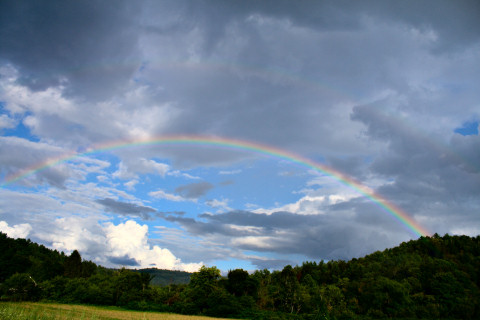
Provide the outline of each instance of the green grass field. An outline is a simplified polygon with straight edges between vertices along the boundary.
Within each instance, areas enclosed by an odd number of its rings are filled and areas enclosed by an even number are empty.
[[[111,320],[115,319],[122,320],[196,320],[220,319],[200,316],[189,316],[164,313],[133,311],[129,311],[118,308],[74,305],[47,303],[38,303],[22,302],[20,303],[0,302],[0,320],[75,320],[79,319],[86,320]]]

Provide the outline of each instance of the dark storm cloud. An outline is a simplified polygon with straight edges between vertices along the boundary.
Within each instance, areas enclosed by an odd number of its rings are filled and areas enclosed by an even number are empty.
[[[108,261],[113,264],[120,266],[124,266],[133,267],[140,266],[136,259],[132,258],[127,255],[126,255],[122,257],[108,257]]]
[[[64,77],[68,93],[107,98],[123,91],[123,83],[132,79],[135,69],[142,70],[134,80],[152,87],[148,93],[155,102],[175,101],[179,116],[164,126],[152,125],[149,134],[176,133],[210,133],[265,142],[304,152],[355,152],[367,147],[351,138],[356,132],[336,127],[349,128],[350,122],[335,105],[360,92],[368,92],[387,83],[399,85],[395,70],[385,73],[391,61],[417,61],[418,57],[409,57],[414,39],[403,28],[376,26],[377,20],[442,30],[440,37],[449,30],[464,35],[476,30],[475,2],[461,1],[456,5],[445,2],[424,2],[420,5],[413,1],[402,4],[379,1],[356,3],[332,1],[308,1],[292,6],[291,1],[239,2],[208,1],[116,2],[115,7],[106,2],[89,1],[76,3],[53,1],[41,5],[33,1],[21,2],[3,2],[0,36],[5,44],[0,51],[0,55],[20,69],[20,81],[43,88],[56,84]],[[56,119],[54,115],[43,115],[37,130],[39,135],[50,133],[49,138],[62,137],[66,131],[89,139],[74,139],[87,143],[111,132],[115,136],[128,126],[124,124],[113,128],[107,125],[101,135],[77,123]],[[221,157],[177,153],[179,163],[212,163]],[[181,64],[189,59],[193,49],[194,56],[210,68],[190,68]],[[121,123],[132,119],[126,117],[120,120],[105,123]],[[365,17],[372,17],[371,25],[365,22]],[[329,31],[343,31],[332,36]],[[65,126],[54,132],[51,128]],[[221,61],[215,69],[214,61]],[[147,102],[144,113],[150,108]],[[124,110],[114,110],[119,115]],[[161,88],[161,94],[153,88]],[[374,33],[383,29],[385,33]]]
[[[420,28],[431,28],[440,33],[443,46],[461,44],[478,40],[480,36],[477,31],[480,27],[478,16],[480,12],[480,4],[475,0],[467,0],[453,1],[443,0],[417,1],[413,0],[401,1],[388,0],[346,1],[339,0],[303,1],[294,5],[289,0],[274,0],[251,2],[240,1],[236,2],[217,1],[199,1],[182,3],[176,6],[169,6],[177,13],[181,12],[185,16],[196,14],[197,22],[199,21],[207,28],[206,32],[210,38],[206,43],[210,48],[219,39],[224,36],[225,28],[229,21],[242,19],[253,14],[259,14],[280,19],[288,19],[297,25],[315,29],[330,30],[351,30],[359,27],[359,20],[366,16],[373,16],[390,21],[399,21]],[[156,32],[171,32],[173,28],[157,28]],[[208,19],[214,15],[219,19]]]
[[[59,84],[62,78],[68,79],[67,86],[70,91],[92,97],[105,97],[120,88],[142,64],[138,41],[141,35],[151,32],[163,35],[184,35],[197,28],[200,32],[205,56],[214,53],[220,43],[230,36],[228,29],[233,23],[244,24],[246,19],[255,15],[290,21],[293,25],[315,30],[329,31],[336,30],[355,30],[361,28],[361,19],[370,16],[389,22],[394,21],[419,28],[430,29],[438,33],[441,47],[465,45],[478,41],[480,24],[477,18],[480,12],[478,1],[364,1],[355,3],[338,1],[307,1],[293,6],[290,1],[235,2],[215,1],[168,1],[156,2],[144,1],[134,4],[127,1],[116,1],[114,5],[104,1],[87,1],[77,2],[49,1],[45,3],[34,1],[2,1],[0,13],[0,35],[3,45],[0,51],[1,59],[12,63],[22,71],[21,81],[36,89]],[[265,62],[261,56],[268,52],[260,33],[253,37],[255,30],[246,26],[244,35],[251,33],[251,44],[256,47],[256,53],[245,53],[244,57],[253,65]],[[176,20],[170,17],[181,17]]]
[[[110,198],[106,198],[104,199],[96,200],[96,202],[104,206],[106,211],[118,214],[125,216],[131,215],[133,216],[137,216],[145,220],[149,220],[151,218],[149,214],[158,212],[153,208],[142,206],[135,204],[118,201]]]
[[[175,192],[184,198],[189,199],[197,199],[204,195],[210,190],[214,188],[214,187],[211,183],[205,182],[198,182],[180,186],[175,189]]]
[[[173,25],[194,25],[189,28],[173,28],[172,34],[166,33],[151,38],[152,42],[178,43],[177,56],[165,55],[165,51],[152,47],[148,56],[152,61],[173,59],[176,64],[146,70],[144,75],[147,81],[161,83],[167,100],[175,100],[182,115],[170,129],[174,132],[207,132],[265,142],[305,153],[320,152],[329,155],[361,152],[369,147],[354,138],[357,133],[346,115],[351,110],[340,110],[338,104],[386,88],[402,91],[409,86],[410,75],[426,67],[418,62],[428,58],[432,50],[442,41],[444,32],[432,37],[429,32],[437,33],[437,28],[450,28],[429,9],[435,2],[419,5],[412,1],[402,5],[391,3],[396,9],[392,9],[383,1],[359,3],[328,1],[303,2],[293,7],[289,1],[251,3],[221,2],[209,6],[202,2],[173,5],[176,15],[184,18],[169,22],[166,30],[172,30]],[[476,23],[471,13],[466,14],[468,23],[457,21],[466,10],[475,11],[475,6],[471,1],[456,5],[447,4],[439,10],[445,18],[450,14],[454,29],[463,30]],[[192,46],[199,50],[196,57],[201,57],[197,68],[181,64]],[[179,36],[190,36],[190,31],[194,45],[178,41]],[[471,45],[475,38],[470,38],[464,45]],[[195,13],[195,20],[184,19]],[[245,130],[245,123],[249,123],[249,130]],[[161,26],[163,21],[153,22]],[[220,18],[210,20],[212,15]]]
[[[439,35],[438,43],[435,48],[442,51],[460,49],[465,45],[480,41],[480,34],[476,31],[480,29],[480,22],[478,18],[480,11],[480,3],[475,0],[470,0],[450,1],[446,0],[434,1],[420,1],[411,0],[407,1],[377,1],[357,2],[356,5],[366,5],[359,10],[383,19],[398,20],[418,28],[431,29]]]
[[[41,2],[40,1],[2,1],[0,5],[0,37],[2,44],[0,51],[0,61],[10,62],[21,71],[20,81],[34,90],[40,90],[60,84],[66,85],[68,92],[92,98],[105,98],[124,85],[138,65],[130,63],[132,56],[136,51],[137,40],[131,18],[138,14],[139,6],[127,1],[118,1],[114,3],[106,1],[53,1]]]

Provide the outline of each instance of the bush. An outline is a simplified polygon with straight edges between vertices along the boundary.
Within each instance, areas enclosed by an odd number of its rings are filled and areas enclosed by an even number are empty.
[[[28,274],[24,273],[16,273],[6,280],[2,287],[2,300],[17,301],[36,301],[39,299],[41,291],[34,279]]]

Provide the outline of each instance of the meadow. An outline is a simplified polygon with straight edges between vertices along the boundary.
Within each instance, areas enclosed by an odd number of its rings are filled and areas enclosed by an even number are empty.
[[[0,302],[0,320],[93,320],[177,320],[206,320],[214,318],[202,316],[194,316],[180,315],[164,313],[137,311],[130,311],[114,307],[104,307],[47,303],[17,302]]]

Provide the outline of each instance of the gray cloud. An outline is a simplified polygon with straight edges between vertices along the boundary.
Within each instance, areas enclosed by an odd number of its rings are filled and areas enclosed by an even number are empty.
[[[270,215],[253,213],[248,211],[232,211],[226,213],[217,215],[205,214],[200,215],[201,218],[205,218],[212,221],[215,221],[226,224],[232,223],[236,225],[272,228],[272,229],[279,228],[283,229],[296,228],[311,224],[318,219],[318,217],[309,215],[304,216],[300,216],[287,212],[275,212]]]
[[[215,187],[212,184],[204,181],[203,182],[193,183],[188,184],[180,186],[175,189],[175,192],[184,198],[189,199],[197,199],[203,196],[210,190]]]
[[[327,163],[332,167],[339,171],[344,173],[351,177],[352,177],[359,181],[367,179],[367,172],[368,174],[367,167],[368,159],[366,159],[360,155],[355,156],[341,157],[334,157],[336,156],[329,157]]]
[[[50,159],[55,158],[64,153],[63,149],[41,142],[33,142],[22,138],[14,137],[0,137],[0,170],[7,175],[17,175],[21,173],[27,173],[26,168],[37,168],[42,166],[42,164],[47,163]],[[37,172],[28,171],[29,175],[27,181],[20,182],[29,184],[32,179],[34,183],[47,183],[56,187],[63,188],[66,180],[73,174],[66,166],[59,165],[59,166],[43,168],[44,169]]]
[[[286,148],[309,153],[321,152],[325,154],[356,153],[368,149],[363,140],[356,139],[361,129],[349,120],[350,106],[343,106],[352,100],[367,98],[376,91],[392,88],[402,92],[422,79],[416,78],[431,74],[430,70],[441,63],[431,51],[438,42],[422,25],[406,26],[415,19],[402,18],[409,13],[402,9],[400,15],[382,4],[347,6],[330,2],[322,2],[293,10],[286,4],[250,6],[221,5],[193,10],[201,17],[211,15],[211,10],[222,12],[220,21],[207,21],[197,17],[197,30],[202,30],[194,36],[182,28],[182,34],[193,41],[199,55],[205,57],[198,65],[182,64],[191,42],[175,41],[177,34],[152,37],[151,41],[164,41],[178,44],[177,56],[165,56],[164,50],[152,47],[146,54],[155,66],[155,59],[175,60],[174,66],[159,64],[144,73],[145,80],[165,84],[165,94],[176,100],[181,115],[172,130],[191,133],[206,132],[249,139],[282,146]],[[427,19],[426,24],[434,28],[440,24],[429,24]],[[208,54],[201,50],[208,45]],[[249,123],[249,130],[245,130],[245,123]],[[354,22],[348,28],[348,20]],[[328,33],[339,29],[340,33]]]
[[[217,225],[209,223],[202,222],[197,220],[193,218],[188,218],[180,217],[168,216],[164,219],[171,222],[175,222],[181,225],[185,228],[191,233],[195,235],[200,235],[220,233],[220,234],[232,236],[238,236],[245,233],[237,231],[223,225]]]
[[[165,211],[163,212],[158,212],[156,213],[157,217],[163,218],[168,215],[174,215],[183,216],[187,213],[183,211]]]
[[[145,220],[151,219],[150,214],[158,212],[154,209],[149,207],[141,206],[136,204],[123,202],[119,201],[109,198],[101,199],[95,201],[104,206],[106,211],[125,216],[137,216]]]
[[[284,255],[301,255],[313,260],[348,259],[361,256],[370,252],[381,250],[409,237],[405,229],[399,228],[398,222],[387,216],[376,207],[368,205],[372,213],[367,216],[360,213],[354,214],[337,211],[337,213],[329,215],[302,215],[286,212],[276,212],[270,215],[241,211],[235,211],[212,215],[208,214],[200,215],[205,221],[189,218],[166,217],[168,221],[178,223],[190,233],[196,236],[204,236],[208,235],[220,243],[228,243],[228,246],[242,250],[261,252],[267,252]],[[252,259],[251,263],[262,267],[273,268],[279,266],[273,261]],[[384,231],[378,231],[379,224],[383,227]],[[358,203],[349,205],[358,207]]]
[[[135,260],[137,259],[132,258],[127,255],[126,256],[120,257],[109,257],[107,258],[109,262],[115,265],[122,266],[135,267],[141,265]]]
[[[304,153],[320,152],[328,156],[365,152],[369,146],[357,138],[361,127],[349,120],[350,100],[368,98],[372,91],[385,89],[404,90],[416,75],[426,74],[426,78],[440,63],[429,50],[450,33],[472,34],[460,42],[463,49],[475,42],[471,27],[477,24],[475,3],[468,1],[455,5],[445,2],[433,13],[429,10],[433,2],[386,5],[375,1],[355,5],[329,1],[308,2],[293,8],[288,1],[243,4],[218,2],[214,5],[180,2],[142,2],[134,8],[127,2],[120,2],[114,8],[94,2],[69,6],[56,1],[40,7],[34,2],[4,4],[5,23],[9,25],[1,36],[12,43],[3,47],[3,57],[19,68],[21,77],[30,77],[29,85],[56,85],[61,77],[66,78],[64,94],[72,95],[72,90],[78,90],[78,95],[101,95],[113,104],[120,102],[120,106],[104,105],[89,109],[85,106],[77,106],[97,117],[88,119],[81,113],[69,120],[64,116],[35,113],[36,127],[31,129],[56,140],[77,133],[76,141],[85,144],[120,136],[146,128],[151,135],[170,133],[214,134],[261,141]],[[122,93],[137,94],[140,86],[143,91],[134,101],[139,114],[148,113],[157,105],[172,103],[171,114],[176,116],[166,125],[153,124],[149,127],[146,119],[136,119],[137,127],[129,127],[132,117],[122,117],[131,107]],[[179,165],[212,163],[237,160],[239,155],[196,153],[175,150]],[[80,69],[85,65],[102,63],[110,59],[117,60],[117,65],[106,70],[101,67],[90,68],[86,75],[63,71],[78,64]],[[438,40],[429,40],[429,29],[438,32]],[[192,51],[199,63],[187,63]],[[136,81],[127,87],[118,83],[132,80]],[[167,117],[162,112],[152,115],[157,119]],[[130,56],[138,65],[128,66]],[[43,45],[49,41],[58,45],[52,46]],[[412,33],[406,25],[419,30]],[[442,23],[451,15],[450,24]],[[104,109],[100,116],[93,110]],[[37,80],[44,73],[48,79]],[[211,19],[211,14],[222,18]],[[29,51],[23,47],[29,42]],[[401,68],[393,62],[402,62]],[[132,69],[139,69],[134,76]]]
[[[21,3],[14,1],[5,1],[0,6],[0,36],[3,44],[0,53],[1,59],[10,62],[20,69],[22,75],[19,81],[34,90],[40,90],[61,84],[66,85],[69,93],[97,99],[104,99],[124,86],[139,64],[131,62],[131,57],[136,51],[136,37],[131,17],[138,14],[139,7],[125,1],[117,1],[115,6],[99,1],[87,1],[80,3],[66,3],[62,1],[51,1],[41,4],[35,1],[25,1]]]
[[[226,33],[226,28],[231,21],[239,21],[255,14],[273,18],[289,20],[292,24],[311,29],[327,31],[337,30],[346,31],[358,28],[361,24],[360,20],[366,16],[371,16],[390,21],[396,21],[422,28],[431,28],[438,32],[442,41],[442,47],[456,47],[478,40],[479,36],[475,30],[479,28],[478,16],[480,6],[476,0],[463,0],[453,3],[445,0],[437,1],[382,1],[376,0],[357,2],[325,0],[321,1],[306,1],[293,7],[288,0],[274,0],[272,1],[228,3],[221,1],[211,1],[212,5],[205,5],[205,2],[177,3],[166,6],[162,3],[161,7],[182,16],[189,16],[195,13],[196,19],[182,24],[169,22],[156,27],[151,26],[151,31],[161,33],[170,33],[188,28],[193,28],[196,22],[205,28],[205,35],[209,37],[205,42],[205,48],[211,50]],[[212,15],[220,18],[214,20],[208,18]],[[159,4],[154,4],[154,10],[159,8]],[[451,23],[445,24],[445,20]],[[433,6],[437,10],[432,10]]]
[[[400,204],[402,208],[419,217],[428,217],[432,219],[431,229],[443,232],[449,232],[449,226],[443,223],[448,220],[456,224],[469,225],[478,227],[478,222],[471,214],[478,206],[475,199],[480,191],[480,169],[476,164],[479,160],[478,148],[480,141],[479,136],[463,136],[450,132],[450,141],[442,141],[423,132],[406,127],[393,117],[388,117],[373,110],[371,106],[355,107],[352,118],[364,123],[367,129],[366,134],[368,139],[384,141],[388,143],[388,152],[384,152],[373,161],[369,168],[370,172],[391,180],[391,183],[379,186],[378,192],[387,198]],[[463,216],[463,222],[458,221],[457,216]]]
[[[431,29],[438,33],[439,39],[435,49],[441,52],[455,50],[461,48],[465,45],[473,42],[477,42],[480,38],[479,34],[474,30],[479,28],[480,24],[477,17],[480,12],[480,4],[474,0],[462,0],[455,3],[446,0],[438,1],[416,1],[412,0],[399,2],[393,1],[372,1],[376,6],[369,6],[370,10],[361,10],[383,18],[396,19],[415,26],[418,28]],[[448,24],[445,23],[446,20],[453,22]],[[436,5],[436,10],[431,10]]]

